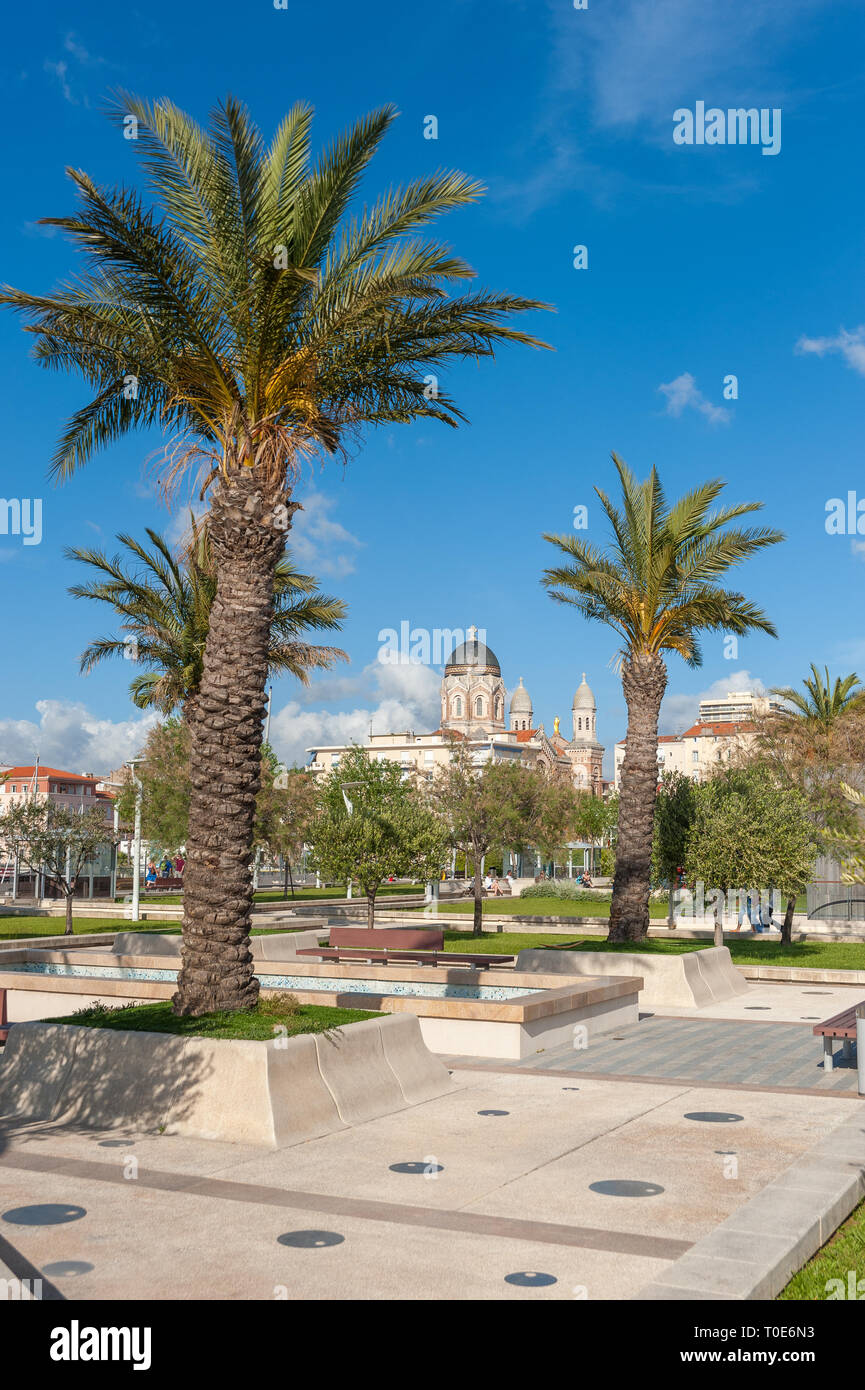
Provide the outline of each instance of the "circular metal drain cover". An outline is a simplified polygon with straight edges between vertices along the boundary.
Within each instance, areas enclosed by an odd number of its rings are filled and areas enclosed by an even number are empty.
[[[634,1180],[605,1180],[588,1185],[590,1190],[605,1195],[624,1197],[646,1197],[661,1194],[665,1189],[657,1184]]]
[[[300,1230],[282,1234],[277,1239],[277,1243],[296,1248],[318,1248],[337,1245],[344,1242],[345,1237],[338,1233],[321,1230]]]
[[[483,1116],[507,1116],[510,1112],[498,1109],[484,1109],[477,1112],[478,1115]]]
[[[25,1206],[9,1210],[3,1213],[3,1220],[12,1224],[33,1226],[61,1224],[79,1219],[86,1215],[86,1210],[82,1207],[57,1203]]]
[[[547,1286],[557,1283],[557,1278],[547,1273],[524,1271],[526,1272],[516,1272],[505,1276],[505,1282],[524,1287],[538,1287]]]
[[[747,1010],[758,1011],[769,1011],[772,1006],[744,1006]]]
[[[800,1016],[802,1021],[815,1021],[819,1020],[820,1016]]]
[[[397,1173],[406,1174],[413,1174],[436,1173],[444,1171],[443,1165],[432,1162],[427,1164],[423,1161],[411,1161],[407,1162],[394,1164],[389,1166],[389,1170]]]
[[[694,1121],[714,1123],[728,1123],[742,1121],[744,1116],[730,1112],[723,1112],[701,1111],[699,1112],[689,1112],[685,1113],[684,1118]]]
[[[579,1091],[581,1088],[574,1086],[565,1086],[561,1088],[566,1091]]]
[[[129,1140],[105,1140],[103,1141],[99,1141],[99,1147],[105,1147],[118,1148],[120,1147],[129,1148],[133,1141]]]
[[[811,995],[822,995],[826,996],[832,993],[831,991],[815,990],[804,990],[803,993]]]
[[[54,1278],[72,1277],[89,1272],[95,1267],[91,1264],[85,1261],[66,1260],[52,1263],[43,1266],[41,1271],[44,1275]]]

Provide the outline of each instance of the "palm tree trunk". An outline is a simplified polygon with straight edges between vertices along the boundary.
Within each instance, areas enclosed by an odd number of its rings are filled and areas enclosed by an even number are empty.
[[[649,924],[649,904],[654,812],[658,781],[657,738],[660,707],[666,684],[666,668],[661,657],[648,653],[632,653],[624,662],[622,671],[623,689],[628,709],[628,723],[619,799],[617,846],[608,941],[639,941],[647,936]]]
[[[213,497],[208,525],[219,577],[205,649],[202,679],[190,724],[190,804],[187,865],[184,872],[182,965],[173,1002],[174,1013],[184,1015],[253,1008],[259,992],[249,940],[253,892],[251,866],[256,796],[260,785],[262,732],[275,566],[284,548],[285,533],[273,526],[273,499],[265,495],[251,470],[233,474],[231,484],[221,483]]]

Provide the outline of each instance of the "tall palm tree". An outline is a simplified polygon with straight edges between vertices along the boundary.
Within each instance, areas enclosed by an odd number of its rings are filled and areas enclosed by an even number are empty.
[[[86,675],[102,660],[133,655],[136,664],[150,669],[138,671],[130,683],[131,700],[141,709],[155,708],[168,716],[181,706],[188,719],[202,678],[204,652],[217,585],[217,575],[206,523],[190,516],[190,530],[182,555],[175,555],[164,537],[148,527],[149,547],[126,534],[117,535],[134,564],[131,569],[118,554],[111,558],[96,549],[68,548],[65,555],[96,570],[101,577],[89,583],[70,586],[71,595],[104,603],[123,619],[120,630],[127,636],[95,639],[82,654],[80,668]],[[336,647],[311,644],[302,637],[307,631],[338,629],[347,609],[343,601],[317,591],[315,578],[298,572],[285,555],[276,565],[268,660],[270,674],[290,674],[308,685],[310,669],[328,669],[336,660],[348,660],[347,653]]]
[[[259,994],[249,943],[251,897],[250,864],[276,564],[297,504],[291,497],[303,458],[317,451],[346,454],[363,427],[430,417],[456,427],[463,416],[438,379],[452,360],[491,357],[498,342],[540,343],[512,325],[513,316],[544,307],[538,301],[485,291],[455,292],[474,272],[444,245],[417,233],[439,215],[477,201],[482,187],[459,172],[437,172],[393,190],[348,216],[361,176],[396,114],[390,105],[370,113],[310,163],[311,107],[294,105],[268,147],[244,107],[231,97],[216,107],[206,130],[167,100],[153,105],[121,93],[113,114],[118,125],[136,121],[133,149],[143,160],[156,204],[148,211],[135,191],[101,188],[80,170],[69,170],[81,204],[76,215],[44,220],[68,233],[89,261],[89,271],[50,296],[5,289],[0,301],[24,312],[42,365],[79,372],[93,389],[92,399],[73,415],[57,449],[53,472],[62,480],[134,427],[160,426],[168,435],[169,480],[196,474],[210,497],[209,529],[218,575],[191,733],[192,792],[185,895],[183,960],[173,1007],[182,1014],[253,1007]]]
[[[791,687],[774,688],[771,693],[788,702],[794,708],[781,712],[781,719],[801,721],[805,726],[828,733],[837,719],[848,710],[862,705],[865,692],[857,675],[852,673],[843,678],[837,677],[832,687],[827,666],[822,676],[815,664],[810,664],[812,676],[803,680],[804,692]]]
[[[663,653],[675,652],[694,668],[703,662],[697,634],[703,631],[743,635],[755,629],[776,636],[775,629],[764,613],[740,593],[718,587],[719,576],[758,550],[784,539],[780,532],[766,528],[741,529],[730,524],[762,507],[758,502],[710,510],[725,485],[719,479],[706,482],[668,506],[655,468],[643,482],[613,453],[622,493],[619,507],[600,489],[595,490],[612,529],[612,543],[603,551],[574,536],[544,536],[567,557],[567,564],[545,570],[543,581],[555,601],[572,605],[585,617],[608,624],[622,640],[619,656],[628,720],[620,791],[616,858],[609,940],[640,940],[647,934],[654,810],[658,783],[657,742],[659,712],[668,677]]]

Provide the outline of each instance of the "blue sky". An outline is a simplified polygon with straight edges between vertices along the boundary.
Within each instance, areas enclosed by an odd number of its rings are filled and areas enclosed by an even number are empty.
[[[445,165],[481,178],[490,191],[479,205],[446,219],[438,229],[478,271],[479,283],[549,301],[558,311],[532,323],[556,351],[504,350],[496,362],[456,368],[447,383],[472,422],[457,433],[432,423],[373,432],[350,465],[308,469],[298,494],[306,507],[293,538],[299,559],[350,606],[342,638],[352,663],[303,691],[286,679],[275,685],[273,742],[290,759],[312,744],[362,736],[368,728],[435,727],[438,674],[423,667],[382,667],[376,660],[381,629],[484,627],[510,689],[522,674],[540,721],[568,726],[571,696],[585,670],[599,700],[599,736],[609,749],[624,732],[624,702],[613,668],[615,637],[549,601],[538,578],[554,557],[541,532],[569,532],[576,505],[589,506],[589,538],[604,538],[593,486],[612,487],[611,449],[642,475],[655,463],[670,496],[709,476],[723,476],[730,500],[756,500],[790,539],[737,572],[737,583],[774,618],[780,639],[749,638],[728,661],[720,637],[706,641],[704,667],[693,673],[672,657],[662,727],[683,727],[703,691],[800,683],[810,661],[865,675],[862,620],[865,538],[826,534],[826,501],[865,488],[860,446],[865,389],[865,302],[862,285],[863,8],[843,0],[735,0],[707,7],[688,0],[622,0],[577,11],[570,0],[439,0],[434,7],[334,0],[326,7],[258,0],[202,6],[154,0],[142,8],[95,3],[19,7],[7,17],[2,94],[6,147],[3,280],[45,291],[73,268],[69,247],[34,224],[73,207],[65,165],[81,166],[102,183],[137,183],[134,152],[103,116],[106,92],[120,86],[150,98],[166,95],[201,119],[226,91],[246,100],[266,134],[298,97],[314,103],[321,144],[366,110],[390,100],[403,114],[370,169],[365,194]],[[104,770],[135,752],[146,724],[128,699],[128,664],[78,676],[78,653],[111,626],[98,610],[65,594],[78,568],[62,557],[66,544],[113,546],[115,532],[181,526],[159,503],[151,478],[157,436],[130,436],[58,491],[45,478],[58,430],[84,396],[80,383],[38,370],[14,316],[0,318],[0,366],[6,397],[0,497],[43,499],[43,543],[0,534],[4,645],[0,709],[0,762],[41,758],[77,770]],[[696,105],[781,109],[781,153],[766,157],[756,145],[675,145],[673,112]],[[723,379],[737,376],[739,399],[724,401]],[[573,268],[575,245],[588,246],[588,269]],[[438,140],[424,139],[426,116],[438,117]]]

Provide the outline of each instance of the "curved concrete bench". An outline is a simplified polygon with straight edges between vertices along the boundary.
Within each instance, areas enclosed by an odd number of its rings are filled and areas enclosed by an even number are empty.
[[[309,1034],[267,1042],[199,1038],[33,1022],[12,1025],[0,1066],[0,1114],[18,1121],[46,1121],[100,1129],[127,1127],[205,1139],[278,1147],[303,1142],[447,1093],[454,1088],[446,1067],[425,1048],[415,1015],[394,1015],[337,1028],[327,1034]]]
[[[327,929],[310,930],[251,937],[253,958],[257,960],[283,960],[296,959],[298,948],[313,948],[318,945],[321,937],[327,935]],[[141,932],[121,932],[115,937],[112,953],[121,956],[157,956],[180,957],[183,936]]]
[[[747,992],[749,986],[731,961],[729,949],[725,947],[709,947],[697,951],[671,954],[552,950],[541,948],[529,948],[519,953],[516,970],[543,974],[612,975],[644,976],[644,985],[640,995],[640,1005],[654,1009],[671,1006],[697,1007],[725,1000]]]

